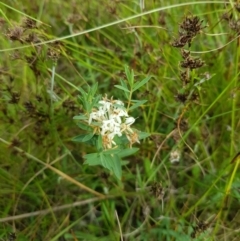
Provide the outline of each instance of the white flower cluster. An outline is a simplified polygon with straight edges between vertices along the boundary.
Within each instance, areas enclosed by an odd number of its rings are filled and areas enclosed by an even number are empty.
[[[98,109],[94,109],[90,114],[88,122],[89,125],[95,126],[95,132],[102,135],[103,144],[104,148],[109,150],[112,146],[117,144],[113,140],[116,135],[120,137],[124,133],[127,137],[130,143],[130,147],[134,142],[139,142],[138,138],[138,134],[132,130],[130,126],[135,122],[135,118],[129,116],[124,107],[123,101],[118,100],[108,99],[105,97],[100,101],[98,102],[99,106]]]

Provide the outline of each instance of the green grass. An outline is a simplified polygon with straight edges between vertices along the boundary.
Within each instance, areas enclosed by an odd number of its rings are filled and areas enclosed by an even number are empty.
[[[143,241],[232,240],[239,240],[240,234],[239,204],[240,200],[239,155],[233,160],[239,151],[240,135],[239,67],[240,63],[239,35],[240,29],[233,29],[233,22],[240,19],[240,15],[232,0],[225,6],[224,1],[200,1],[177,4],[178,1],[145,1],[145,8],[142,12],[138,1],[41,1],[8,1],[0,2],[1,25],[0,46],[0,194],[0,239],[10,240],[9,233],[16,233],[16,240],[23,241],[39,240],[80,241],[138,240]],[[98,94],[112,96],[127,103],[122,92],[113,87],[120,84],[120,79],[125,79],[124,72],[125,64],[134,70],[136,81],[151,76],[151,80],[133,95],[133,99],[148,100],[146,104],[129,114],[137,118],[134,127],[141,131],[152,133],[150,137],[133,146],[140,149],[136,154],[128,158],[129,163],[124,166],[121,181],[102,167],[84,165],[83,155],[96,151],[93,147],[72,141],[73,137],[82,134],[73,118],[83,111],[78,99],[79,89],[98,82]],[[179,25],[186,16],[196,16],[203,20],[202,26],[207,26],[192,41],[190,49],[187,44],[184,49],[191,50],[191,55],[202,59],[205,63],[201,68],[191,71],[191,82],[185,89],[180,78],[181,49],[171,45],[178,37]],[[175,97],[180,93],[185,94],[187,90],[193,91],[197,98],[182,103]],[[180,154],[180,162],[170,163],[171,153],[177,150]],[[37,28],[26,27],[26,17],[37,20]],[[227,12],[233,16],[230,20],[221,18]],[[199,83],[198,88],[193,85]]]

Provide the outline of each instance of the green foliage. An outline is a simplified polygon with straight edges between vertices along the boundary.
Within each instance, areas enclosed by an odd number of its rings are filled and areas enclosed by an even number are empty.
[[[133,103],[133,104],[129,109],[129,106],[128,105],[129,110],[133,110],[133,109],[137,108],[147,102],[147,100],[133,100],[132,98],[133,92],[134,92],[139,89],[143,86],[146,85],[151,78],[151,76],[149,76],[140,81],[134,81],[134,74],[133,70],[130,71],[128,67],[129,66],[125,66],[125,72],[127,79],[127,84],[124,80],[120,80],[121,85],[115,85],[115,87],[123,91],[126,98],[127,99]],[[129,103],[130,105],[130,102]]]
[[[81,104],[83,105],[84,111],[85,109],[87,113],[90,113],[92,109],[96,106],[101,97],[100,95],[96,96],[95,97],[98,88],[98,84],[96,83],[95,83],[91,86],[92,87],[88,86],[87,91],[84,91],[80,86],[79,88],[79,92],[82,93],[78,96]],[[80,115],[81,116],[75,116],[74,119],[84,119],[84,116]]]
[[[126,135],[118,136],[114,136],[114,142],[117,143],[117,146],[111,149],[104,149],[104,141],[102,136],[100,133],[96,135],[96,128],[101,127],[101,123],[93,122],[95,126],[92,130],[88,119],[91,115],[91,111],[95,108],[99,106],[100,95],[95,97],[97,89],[97,84],[95,84],[91,87],[88,87],[88,91],[86,93],[82,88],[78,88],[81,93],[79,99],[84,111],[84,113],[74,117],[74,119],[82,122],[78,122],[78,126],[82,129],[91,133],[76,136],[72,140],[75,142],[86,142],[96,147],[97,151],[96,153],[88,154],[84,156],[85,161],[84,164],[88,164],[89,166],[93,166],[100,165],[107,169],[111,172],[119,179],[121,179],[122,173],[122,166],[123,160],[120,158],[129,156],[137,152],[138,148],[132,148],[130,149],[126,147],[127,141]],[[129,89],[125,81],[121,80],[121,85],[116,85],[114,86],[123,91],[124,91],[125,95],[129,102],[135,102],[130,109],[134,109],[145,103],[146,101],[131,100],[132,93],[137,90],[144,85],[150,80],[150,76],[141,81],[134,81],[134,73],[132,69],[131,72],[127,66],[125,68],[125,72]],[[149,136],[149,134],[142,132],[138,131],[137,136],[138,141],[145,138]],[[122,106],[117,104],[112,105],[117,108],[122,108]],[[97,139],[97,141],[90,141],[95,136]]]

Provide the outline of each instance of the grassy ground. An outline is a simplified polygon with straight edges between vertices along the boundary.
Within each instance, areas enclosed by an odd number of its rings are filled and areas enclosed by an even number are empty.
[[[239,78],[240,57],[239,39],[240,3],[232,1],[200,1],[178,4],[174,1],[137,1],[88,1],[82,0],[56,1],[11,1],[0,2],[1,19],[0,54],[0,236],[3,240],[89,241],[132,240],[170,241],[205,240],[240,240],[240,193],[239,162],[240,125]],[[133,146],[141,148],[136,154],[127,158],[128,164],[124,166],[121,181],[101,166],[88,166],[83,164],[85,154],[93,152],[94,148],[82,143],[73,142],[71,138],[83,133],[72,118],[83,111],[78,99],[79,88],[99,82],[98,93],[126,101],[123,94],[113,86],[119,84],[121,79],[125,79],[124,70],[125,64],[134,70],[136,81],[152,75],[151,80],[133,95],[134,99],[149,101],[132,112],[132,116],[137,117],[134,127],[142,131],[151,133],[150,137]],[[196,20],[198,29],[192,29],[190,35],[184,29],[188,23]]]

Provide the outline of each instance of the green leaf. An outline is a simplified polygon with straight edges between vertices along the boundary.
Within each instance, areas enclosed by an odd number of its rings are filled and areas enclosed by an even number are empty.
[[[119,157],[121,158],[131,155],[135,153],[140,149],[138,148],[127,148],[129,149],[124,149],[119,153],[118,154]]]
[[[111,170],[110,166],[110,162],[107,160],[106,159],[103,153],[102,152],[99,154],[100,160],[100,162],[102,166],[110,170]]]
[[[82,130],[91,131],[92,129],[88,124],[81,122],[77,123],[77,124]]]
[[[101,165],[100,159],[99,157],[99,153],[91,153],[93,154],[88,154],[84,156],[85,161],[84,164],[87,164],[91,166],[96,165]]]
[[[84,160],[84,164],[87,164],[91,166],[98,165],[100,165],[107,169],[111,172],[119,179],[121,179],[122,171],[122,164],[123,164],[127,164],[127,163],[123,161],[123,163],[121,161],[121,159],[119,155],[115,154],[109,154],[109,152],[104,151],[104,152],[88,154],[84,156],[85,162]],[[127,149],[128,154],[130,153]],[[133,151],[130,152],[133,153]],[[120,151],[119,149],[118,152]],[[125,156],[127,155],[122,155]]]
[[[102,151],[103,150],[102,137],[101,135],[98,135],[96,145],[96,147],[98,151]]]
[[[126,83],[123,79],[120,79],[121,86],[122,86],[126,89],[128,89],[128,87]]]
[[[72,141],[77,142],[82,142],[82,138],[83,139],[85,135],[79,135],[74,137],[73,136]]]
[[[121,86],[125,88],[126,89],[128,89],[128,87],[125,81],[121,79],[120,80]],[[125,94],[126,99],[129,99],[129,95],[128,92],[124,91],[124,96]],[[129,90],[129,92],[130,92],[130,91]]]
[[[119,137],[117,134],[114,138],[114,140],[117,145],[121,147],[121,146],[126,144],[130,142],[129,141],[126,136],[125,134]]]
[[[122,170],[121,167],[121,162],[120,158],[116,155],[103,155],[104,164],[106,168],[110,170],[118,179],[121,179]]]
[[[116,148],[112,149],[105,150],[102,152],[106,155],[116,154],[122,151],[123,150],[117,149],[119,148]]]
[[[73,119],[78,120],[84,120],[88,119],[88,117],[84,115],[80,115],[78,116],[74,116]]]
[[[80,87],[79,86],[79,90],[84,98],[85,97],[87,96],[87,93]]]
[[[144,85],[150,80],[151,76],[149,76],[147,77],[141,81],[140,82],[136,82],[133,87],[133,91],[132,89],[133,92],[140,88],[140,87]]]
[[[124,87],[120,85],[114,85],[115,87],[122,90],[126,92],[131,92],[129,90]]]
[[[98,88],[98,84],[96,81],[92,86],[89,92],[89,95],[90,93],[91,97],[95,97],[94,96],[96,93]]]
[[[134,74],[133,70],[131,71],[130,71],[128,66],[125,66],[125,71],[127,78],[129,84],[132,89],[134,82]]]
[[[102,96],[100,95],[96,95],[98,96],[94,97],[94,99],[92,103],[91,110],[94,106],[95,108],[98,104],[98,103]]]
[[[135,105],[134,103],[129,109],[130,110],[132,110],[142,105],[148,101],[146,100],[143,100],[139,101],[135,101]],[[133,102],[133,101],[132,100],[132,102]]]
[[[112,157],[111,155],[111,165],[112,171],[116,177],[120,180],[121,180],[122,173],[121,160],[117,155],[113,155]],[[110,157],[109,155],[108,157]]]
[[[101,152],[100,154],[99,152],[99,157],[100,165],[101,165],[110,171],[119,179],[121,179],[122,172],[121,165],[121,160],[117,155],[111,154],[107,154],[103,152]]]
[[[90,140],[90,138],[91,140],[94,135],[94,133],[91,133],[86,135],[85,136],[82,141],[85,142]]]
[[[138,134],[139,140],[144,139],[150,136],[151,136],[151,134],[146,132],[141,132]]]
[[[92,133],[88,134],[85,134],[77,136],[73,138],[72,137],[72,141],[77,142],[86,142],[90,140],[95,135]]]
[[[78,97],[86,112],[89,113],[91,112],[93,107],[97,104],[101,97],[101,95],[99,95],[95,96],[98,89],[98,83],[96,83],[91,86],[87,86],[87,92],[86,92],[81,88],[79,88],[79,90],[81,93],[82,94]]]
[[[82,104],[84,109],[86,110],[86,98],[88,97],[81,95],[83,96],[78,96],[78,100],[79,99],[81,104]]]

